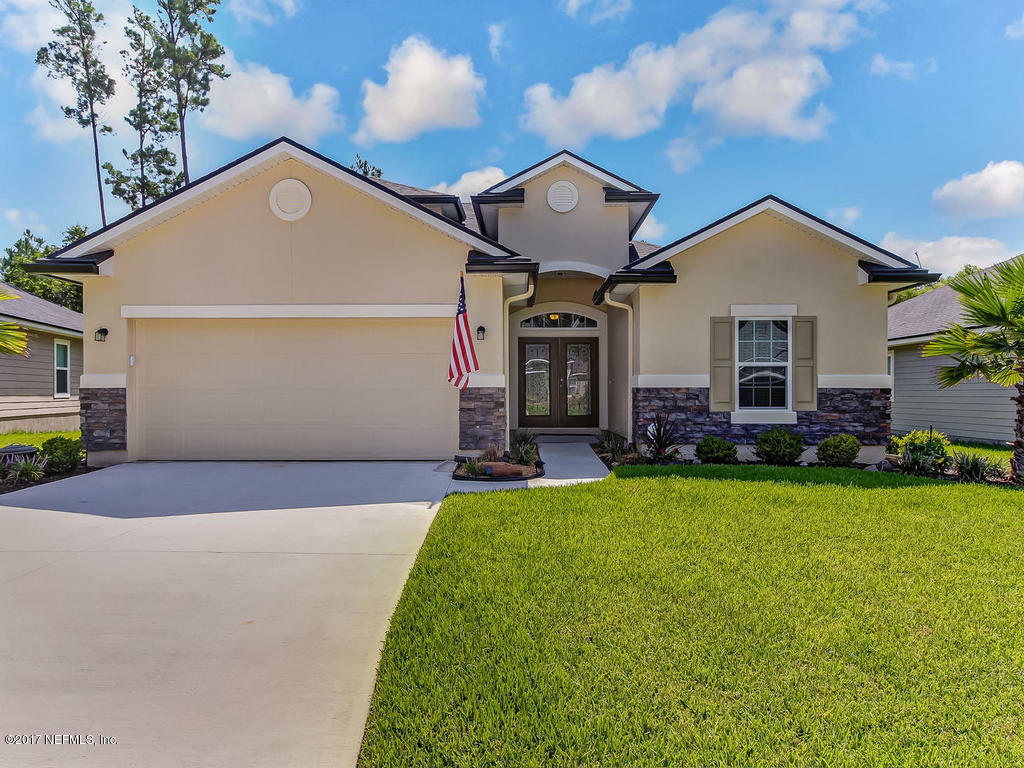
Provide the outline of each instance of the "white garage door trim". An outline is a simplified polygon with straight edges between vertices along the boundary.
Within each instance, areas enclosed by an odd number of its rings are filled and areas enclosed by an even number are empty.
[[[316,318],[333,319],[356,318],[431,318],[454,317],[456,308],[455,304],[253,304],[249,305],[121,305],[121,317],[128,319],[257,319],[274,318],[289,319]]]

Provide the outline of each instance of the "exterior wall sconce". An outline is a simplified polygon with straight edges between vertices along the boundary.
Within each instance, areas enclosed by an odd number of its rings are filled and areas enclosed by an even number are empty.
[[[102,327],[96,330],[94,334],[94,340],[97,342],[105,342],[108,334],[108,328]]]
[[[477,340],[484,340],[485,338],[486,331],[485,327],[481,325],[477,327],[476,332]]]

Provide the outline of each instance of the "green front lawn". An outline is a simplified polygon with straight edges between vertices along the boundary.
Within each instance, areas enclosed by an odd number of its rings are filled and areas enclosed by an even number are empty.
[[[690,467],[681,476],[617,478],[582,486],[452,496],[445,500],[414,566],[386,641],[359,765],[394,766],[1022,765],[1024,753],[1024,493],[1010,489],[931,482],[860,472]]]
[[[13,444],[25,444],[39,447],[48,439],[59,436],[77,439],[81,438],[81,433],[78,429],[74,431],[50,432],[14,432],[6,434],[0,434],[0,448]]]

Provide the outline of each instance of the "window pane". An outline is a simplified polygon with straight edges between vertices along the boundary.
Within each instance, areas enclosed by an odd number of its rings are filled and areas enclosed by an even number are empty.
[[[69,394],[69,372],[66,370],[57,370],[55,380],[55,394]]]
[[[738,326],[738,337],[740,341],[748,341],[753,340],[754,328],[753,330],[754,321],[740,320]]]
[[[523,362],[525,374],[525,407],[527,416],[546,416],[551,414],[550,350],[549,344],[545,343],[525,344],[525,358]]]
[[[64,368],[68,368],[68,346],[61,344],[57,344],[55,347],[55,363],[56,367]]]
[[[739,362],[752,362],[754,359],[754,342],[741,340],[738,344],[738,358]]]
[[[521,321],[520,328],[597,328],[597,320],[573,313],[548,313],[530,317]]]
[[[738,323],[739,340],[737,353],[739,362],[788,362],[788,320],[745,320]]]
[[[568,343],[566,347],[566,407],[568,416],[586,416],[591,414],[591,344],[576,344]]]
[[[739,403],[741,408],[786,408],[787,379],[787,368],[783,367],[751,366],[740,366],[739,371]]]

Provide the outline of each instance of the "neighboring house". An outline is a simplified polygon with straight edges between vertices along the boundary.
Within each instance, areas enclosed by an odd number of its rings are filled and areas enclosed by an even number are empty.
[[[923,346],[941,331],[961,321],[961,309],[957,293],[949,286],[941,286],[889,308],[889,331],[890,363],[894,377],[892,428],[895,433],[904,433],[912,430],[933,428],[958,439],[1003,443],[1013,441],[1013,427],[1016,417],[1015,390],[981,379],[973,379],[951,388],[940,388],[937,381],[938,368],[955,364],[948,356],[922,357]]]
[[[664,248],[632,239],[659,196],[569,152],[562,151],[473,197],[471,209],[454,196],[370,179],[287,139],[279,139],[67,247],[33,268],[83,282],[86,308],[86,369],[81,381],[84,436],[92,464],[138,459],[433,459],[508,441],[508,429],[639,435],[657,413],[667,413],[679,425],[686,444],[713,433],[749,444],[770,425],[783,424],[804,434],[812,444],[835,432],[851,432],[879,454],[889,434],[889,377],[886,371],[887,291],[938,277],[774,197],[766,197]],[[480,329],[476,349],[480,370],[461,394],[446,382],[460,272],[465,272],[470,323]],[[92,337],[99,327],[109,331],[102,343]]]
[[[0,432],[76,430],[79,426],[79,380],[82,370],[82,315],[0,281],[0,289],[19,298],[0,301],[0,321],[15,322],[27,332],[28,347],[26,356],[0,354]]]

